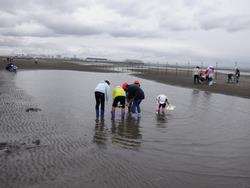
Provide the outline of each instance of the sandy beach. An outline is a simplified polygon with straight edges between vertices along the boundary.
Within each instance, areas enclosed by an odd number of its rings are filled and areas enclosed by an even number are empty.
[[[134,75],[142,78],[156,81],[162,83],[173,85],[201,90],[229,95],[242,97],[246,98],[250,98],[250,76],[241,75],[239,84],[231,83],[227,83],[227,74],[216,74],[215,84],[211,86],[205,84],[193,85],[192,71],[180,71],[176,72],[175,70],[160,71],[155,69],[146,70],[142,70],[138,69]],[[91,62],[90,63],[82,62],[80,64],[75,61],[71,60],[42,59],[39,59],[38,63],[36,64],[33,59],[27,59],[17,58],[19,59],[14,59],[14,63],[19,67],[19,70],[40,70],[44,69],[65,70],[72,70],[94,72],[115,72],[114,67],[120,65],[104,64],[99,64]],[[2,60],[1,59],[0,69],[4,69],[8,62]]]
[[[250,98],[250,76],[242,76],[241,75],[239,84],[233,83],[227,83],[227,75],[225,74],[217,74],[217,78],[212,86],[207,86],[209,85],[205,83],[201,84],[193,84],[193,79],[191,76],[191,71],[188,75],[186,72],[176,74],[175,71],[169,71],[166,73],[160,73],[156,71],[148,71],[150,72],[145,72],[134,74],[137,76],[145,79],[154,80],[161,83],[169,84],[184,87],[196,89],[211,92],[223,94],[228,95],[237,96],[246,98]]]
[[[0,36],[0,188],[229,188],[250,188],[250,64],[249,21],[250,13],[248,9],[250,2],[245,0],[239,1],[184,1],[159,0],[131,1],[77,1],[63,0],[59,2],[53,1],[11,1],[1,1]]]
[[[116,111],[116,119],[111,122],[110,115],[112,100],[106,104],[105,121],[97,121],[95,117],[93,88],[104,77],[112,81],[112,87],[125,80],[131,83],[136,78],[127,67],[124,73],[114,72],[121,69],[108,65],[81,65],[71,62],[44,61],[36,64],[30,60],[15,61],[20,70],[16,74],[0,70],[0,187],[42,187],[61,188],[100,187],[104,188],[117,187],[152,187],[161,188],[166,186],[175,188],[198,187],[212,187],[217,188],[233,186],[239,188],[247,187],[250,181],[249,158],[249,135],[250,129],[247,123],[249,119],[249,100],[246,94],[246,98],[223,95],[217,95],[213,93],[218,91],[205,92],[201,90],[227,86],[231,88],[238,87],[240,91],[244,91],[244,84],[248,84],[249,80],[240,80],[240,85],[226,84],[223,75],[217,75],[217,83],[211,87],[204,85],[193,86],[190,72],[186,72],[181,76],[182,72],[161,72],[150,70],[139,71],[133,68],[134,74],[141,78],[142,84],[146,97],[142,102],[142,117],[137,119],[132,118],[127,113],[124,122],[120,117],[120,109]],[[173,111],[169,111],[165,116],[155,115],[155,96],[162,92],[166,92],[171,101],[177,108]],[[1,62],[2,69],[4,69],[6,62]],[[232,95],[243,95],[238,93],[228,93]],[[173,87],[172,85],[179,85],[182,87]],[[107,74],[109,70],[113,74]]]
[[[19,70],[47,70],[51,69],[58,70],[75,70],[79,71],[98,72],[113,72],[105,68],[107,68],[107,66],[93,65],[88,64],[84,65],[80,65],[77,61],[69,60],[48,59],[39,59],[38,63],[35,63],[34,59],[32,58],[25,58],[27,59],[21,58],[16,58],[18,59],[14,59],[14,62],[16,66],[17,66]],[[0,61],[0,69],[5,69],[7,62],[2,59]]]

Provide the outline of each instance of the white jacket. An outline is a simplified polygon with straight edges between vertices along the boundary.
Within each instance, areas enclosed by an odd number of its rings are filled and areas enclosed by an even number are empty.
[[[166,95],[162,94],[158,95],[156,99],[159,104],[163,104],[167,102],[168,104],[168,99]]]
[[[95,91],[100,92],[105,94],[106,101],[108,101],[108,100],[110,96],[110,86],[104,81],[102,81],[96,86]]]
[[[198,68],[194,68],[193,71],[193,77],[195,75],[199,75],[200,73],[200,69]]]

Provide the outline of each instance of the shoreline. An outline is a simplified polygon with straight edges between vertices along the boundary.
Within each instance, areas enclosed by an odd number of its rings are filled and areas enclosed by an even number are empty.
[[[190,74],[190,76],[176,76],[174,72],[169,72],[166,74],[159,74],[158,75],[156,71],[155,72],[147,73],[147,72],[132,74],[134,75],[141,78],[151,80],[153,80],[160,83],[183,87],[193,89],[215,93],[246,98],[250,99],[250,77],[248,76],[241,76],[240,79],[239,84],[231,83],[227,83],[227,75],[225,74],[219,74],[217,75],[217,79],[215,81],[216,83],[211,86],[209,86],[206,84],[193,84],[193,79]]]
[[[137,71],[131,74],[140,78],[151,80],[162,83],[177,86],[217,93],[228,95],[241,97],[250,99],[250,75],[241,75],[240,79],[239,84],[231,83],[227,83],[227,74],[217,73],[214,85],[210,86],[206,84],[200,84],[194,85],[191,70],[187,71],[179,71],[177,72],[173,70],[161,71],[154,69],[144,70],[140,70],[135,70]],[[36,64],[33,59],[15,59],[14,63],[18,66],[19,70],[52,70],[50,69],[59,70],[70,70],[92,72],[101,72],[105,73],[112,72],[119,72],[119,70],[111,69],[120,65],[116,64],[109,64],[103,65],[92,63],[84,64],[78,64],[71,60],[52,60],[44,59],[46,60],[41,60]],[[0,66],[0,70],[4,70],[7,63],[1,60]]]

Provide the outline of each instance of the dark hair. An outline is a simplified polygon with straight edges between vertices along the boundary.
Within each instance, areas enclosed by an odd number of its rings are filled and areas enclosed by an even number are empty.
[[[105,81],[109,86],[110,84],[109,80],[105,80]]]

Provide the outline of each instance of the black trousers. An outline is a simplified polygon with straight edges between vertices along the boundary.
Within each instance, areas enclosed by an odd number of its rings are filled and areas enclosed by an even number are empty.
[[[166,103],[162,104],[159,104],[159,108],[158,106],[159,110],[161,107],[164,108],[166,107]]]
[[[101,103],[101,111],[104,111],[105,98],[105,94],[97,91],[95,92],[96,106],[95,107],[96,111],[99,111],[99,107]]]
[[[112,107],[118,107],[118,103],[120,103],[120,107],[123,108],[125,108],[126,97],[124,96],[119,96],[115,97],[115,98],[113,102]]]
[[[195,83],[199,84],[199,75],[194,75],[194,84],[197,84]]]

